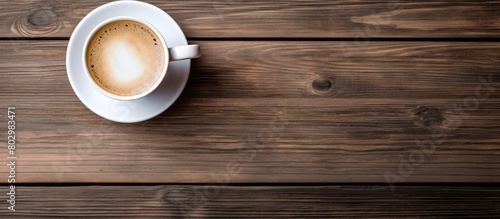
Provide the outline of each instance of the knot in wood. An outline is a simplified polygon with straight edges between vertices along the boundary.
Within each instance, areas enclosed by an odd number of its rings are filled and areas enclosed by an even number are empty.
[[[160,203],[165,204],[175,205],[182,206],[195,206],[200,200],[201,192],[196,190],[191,187],[179,186],[173,186],[175,187],[170,187],[162,189],[157,193],[157,199]]]
[[[310,82],[308,83],[307,88],[307,92],[310,94],[321,96],[335,96],[341,93],[341,89],[340,91],[338,84],[332,79],[327,77],[321,77],[319,78],[315,78]]]
[[[418,105],[414,110],[414,116],[415,120],[418,125],[428,127],[437,126],[441,126],[445,120],[445,116],[444,118],[442,111],[440,109],[424,105]]]
[[[39,10],[38,10],[29,15],[28,14],[27,20],[31,25],[38,26],[47,26],[53,23],[57,20],[57,16],[53,11],[46,9],[41,9]]]
[[[316,90],[321,92],[325,92],[331,89],[332,85],[332,81],[330,79],[326,78],[318,78],[320,79],[315,79],[312,83],[312,88]]]
[[[21,36],[26,37],[48,36],[58,32],[62,29],[63,25],[58,16],[51,7],[44,7],[29,11],[18,17],[16,19],[12,25],[11,30]]]

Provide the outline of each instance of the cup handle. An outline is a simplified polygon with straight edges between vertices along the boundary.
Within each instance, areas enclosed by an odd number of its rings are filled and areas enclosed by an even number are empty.
[[[201,56],[201,51],[199,45],[194,44],[192,45],[179,46],[175,47],[169,48],[170,57],[170,61],[175,61],[187,59],[192,59],[197,58]]]

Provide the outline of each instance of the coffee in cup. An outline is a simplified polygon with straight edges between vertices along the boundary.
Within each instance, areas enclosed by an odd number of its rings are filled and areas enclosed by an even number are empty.
[[[145,25],[136,21],[128,20],[118,20],[105,25],[95,32],[89,42],[86,52],[87,67],[93,80],[101,88],[106,91],[119,96],[132,96],[140,94],[148,90],[159,80],[162,75],[165,63],[165,52],[163,46],[155,32]]]
[[[141,98],[152,92],[162,81],[166,77],[169,62],[179,60],[196,58],[200,56],[199,45],[193,45],[180,46],[168,48],[164,38],[156,28],[146,22],[136,18],[128,17],[117,17],[108,20],[102,23],[95,28],[87,38],[83,55],[85,67],[87,74],[97,89],[102,93],[110,97],[121,100],[131,100]]]

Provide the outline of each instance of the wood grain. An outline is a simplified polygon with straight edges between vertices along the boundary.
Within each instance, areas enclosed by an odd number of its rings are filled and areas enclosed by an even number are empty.
[[[359,44],[347,42],[316,42],[312,41],[298,42],[281,41],[277,42],[256,42],[240,41],[232,42],[190,41],[201,45],[204,57],[193,61],[193,71],[184,95],[189,97],[212,98],[305,98],[309,97],[346,98],[407,98],[418,99],[441,98],[464,98],[475,95],[476,89],[484,84],[500,84],[500,43],[446,42],[370,42]],[[0,97],[30,98],[37,94],[55,101],[59,95],[75,96],[66,77],[65,60],[67,41],[24,41],[17,40],[10,42],[0,42],[4,52],[0,53],[2,61],[0,80],[9,82],[2,85]],[[490,97],[499,97],[499,92],[490,92]],[[32,84],[34,79],[43,83]],[[481,89],[482,94],[487,91]]]
[[[171,1],[149,0],[145,1],[154,4],[169,13],[180,25],[188,37],[242,38],[294,38],[353,38],[357,41],[364,41],[368,38],[411,38],[415,37],[434,38],[476,38],[481,37],[496,38],[500,37],[500,1],[418,1],[394,0],[379,1],[373,0],[360,2],[351,0],[334,1],[322,0],[251,1],[235,0],[209,0],[187,1],[177,0]],[[0,11],[0,37],[69,37],[78,22],[93,9],[107,2],[103,0],[93,1],[30,0],[24,1],[14,1],[2,0]]]
[[[496,187],[425,186],[400,186],[393,192],[386,186],[266,186],[139,186],[98,186],[32,187],[18,186],[17,190],[19,194],[15,213],[7,212],[6,208],[0,208],[0,214],[11,218],[34,217],[38,218],[69,217],[133,217],[148,218],[152,217],[185,218],[290,218],[350,218],[354,217],[387,218],[413,218],[417,217],[448,218],[464,217],[469,218],[500,218],[500,188]],[[4,191],[6,187],[0,187]]]
[[[201,45],[205,56],[194,61],[189,81],[181,97],[166,112],[151,120],[134,124],[121,124],[108,121],[94,114],[80,102],[69,85],[65,67],[67,40],[80,20],[93,9],[110,1],[42,0],[0,1],[0,125],[0,141],[6,133],[6,107],[16,106],[16,171],[16,213],[0,207],[0,218],[108,217],[153,218],[415,218],[500,218],[500,81],[500,1],[414,1],[294,0],[272,1],[222,0],[170,1],[146,0],[170,14],[179,24],[190,41]],[[0,168],[0,179],[7,178],[9,168]],[[119,114],[134,108],[115,108]],[[0,154],[6,155],[5,147],[1,145]],[[0,190],[7,192],[6,184],[1,184]]]
[[[88,110],[77,98],[68,83],[64,63],[66,41],[20,41],[16,47],[2,41],[0,77],[0,110],[12,104],[18,112],[18,173],[20,183],[58,182],[99,183],[117,182],[198,183],[309,182],[432,182],[500,182],[499,144],[500,128],[500,100],[497,93],[499,80],[498,43],[441,43],[373,42],[364,47],[354,47],[349,61],[327,42],[213,42],[197,41],[204,49],[205,56],[193,63],[192,75],[184,93],[170,109],[152,120],[136,124],[119,124],[106,121]],[[0,178],[6,177],[6,168],[0,168]],[[0,122],[5,121],[5,110],[1,110]],[[0,125],[0,132],[4,133],[6,128]],[[475,98],[477,87],[480,97]]]

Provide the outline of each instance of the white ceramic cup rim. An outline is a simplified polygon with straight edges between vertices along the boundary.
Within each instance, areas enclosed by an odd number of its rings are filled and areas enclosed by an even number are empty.
[[[87,77],[91,82],[95,89],[101,93],[111,98],[119,100],[133,100],[141,98],[146,96],[155,90],[162,82],[166,76],[168,72],[168,67],[170,60],[170,56],[168,47],[164,38],[160,32],[152,25],[146,21],[135,17],[127,16],[117,16],[106,20],[98,24],[90,33],[87,37],[85,41],[83,52],[83,63],[85,71]],[[87,66],[87,61],[86,56],[88,44],[96,32],[104,26],[110,23],[123,20],[130,20],[138,22],[148,27],[158,36],[159,40],[163,47],[164,55],[165,59],[164,62],[164,66],[162,70],[162,75],[158,79],[153,86],[152,86],[147,90],[139,94],[131,96],[122,96],[111,93],[105,90],[98,85],[93,79]]]

